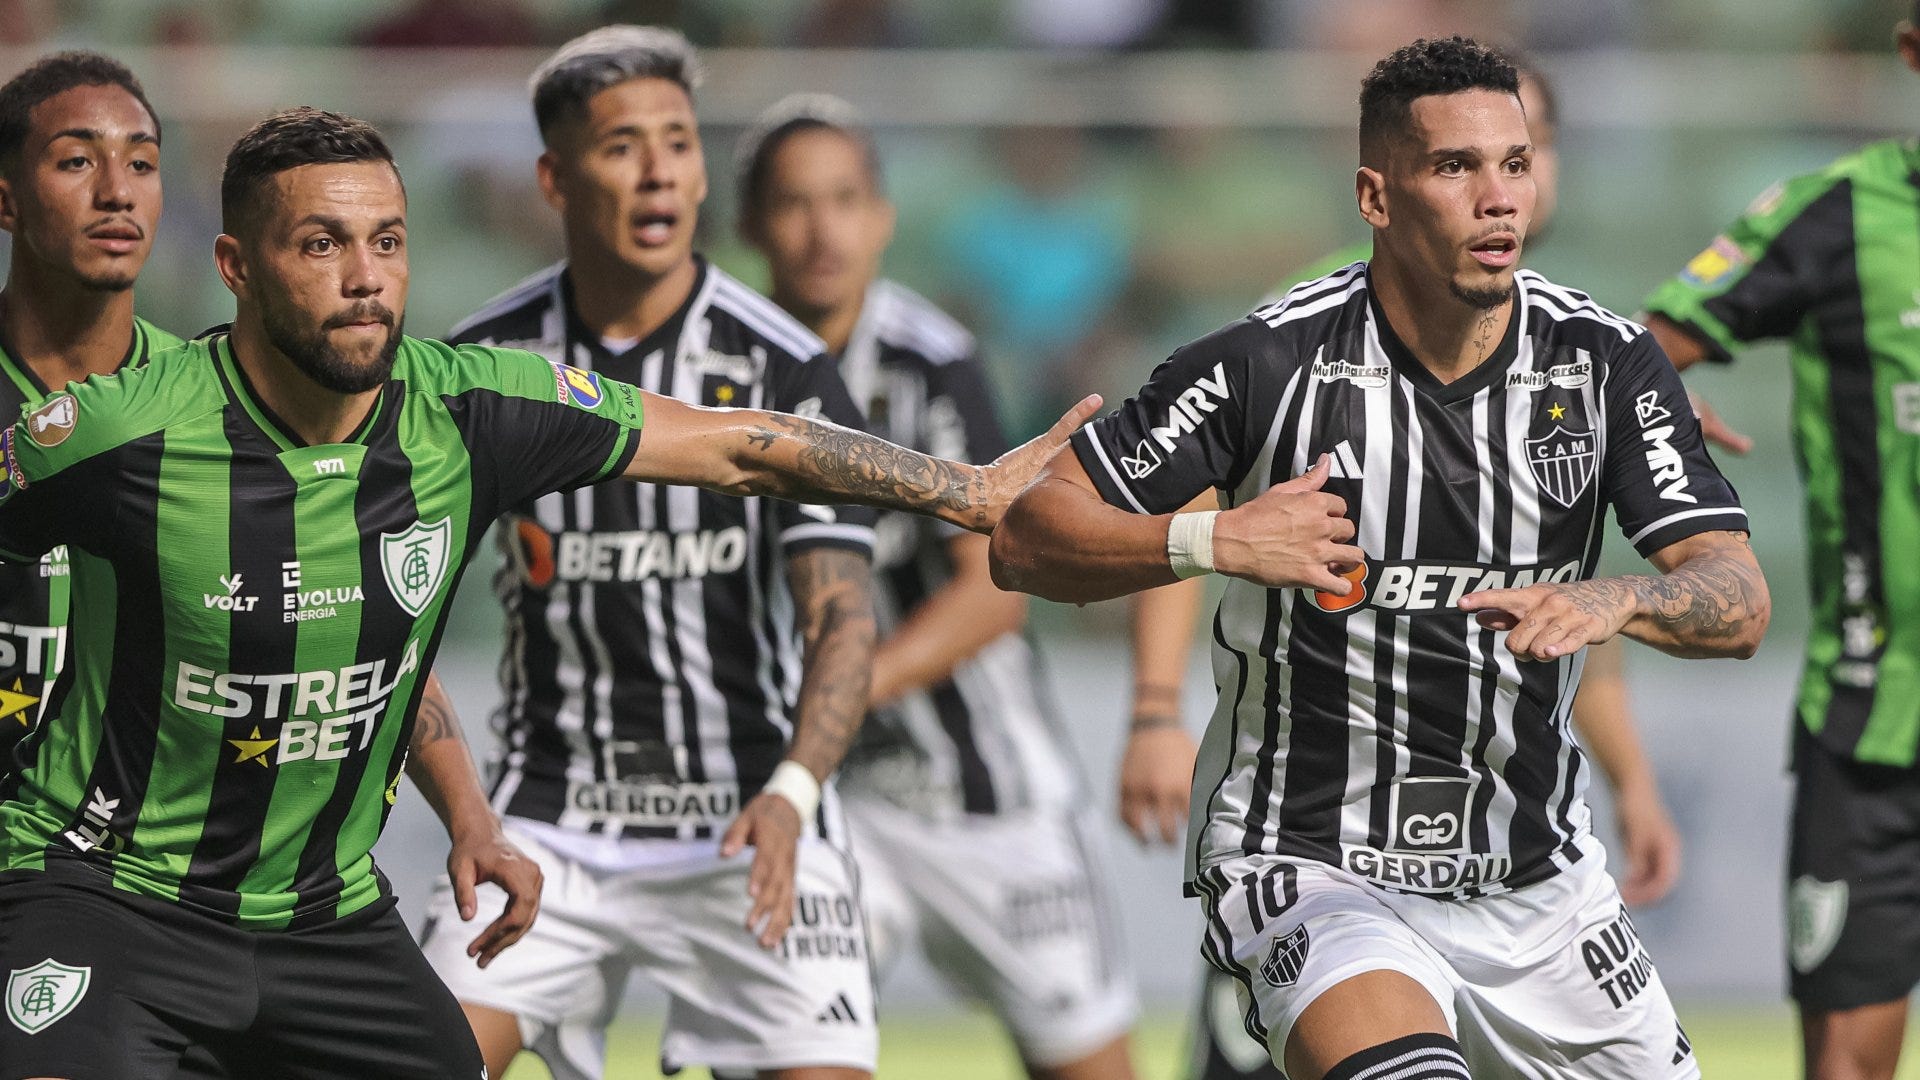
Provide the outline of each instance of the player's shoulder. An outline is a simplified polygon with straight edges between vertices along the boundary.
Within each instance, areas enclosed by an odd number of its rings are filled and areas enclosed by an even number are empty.
[[[35,471],[43,475],[224,408],[228,401],[206,341],[194,341],[161,351],[167,362],[128,367],[109,375],[95,375],[22,407],[14,437],[19,440],[18,452],[37,456]]]
[[[465,319],[456,324],[447,335],[447,341],[462,343],[511,344],[521,346],[555,343],[562,336],[563,304],[560,283],[568,265],[563,260],[534,273],[490,300]]]
[[[1523,269],[1514,274],[1521,303],[1524,333],[1538,342],[1585,349],[1598,353],[1612,352],[1639,340],[1647,332],[1644,326],[1603,306],[1583,291],[1554,283],[1535,271]]]
[[[717,266],[707,262],[705,279],[700,283],[696,297],[697,315],[705,318],[709,328],[708,347],[730,355],[748,355],[753,348],[762,350],[770,362],[804,363],[826,352],[824,342],[778,305]]]
[[[866,298],[876,340],[892,350],[909,353],[934,366],[941,366],[974,358],[978,346],[973,335],[948,313],[910,288],[889,279],[881,279],[871,287]]]
[[[138,338],[138,351],[142,359],[149,358],[159,353],[178,348],[186,343],[185,339],[136,315],[135,321],[135,331]]]
[[[1264,326],[1280,335],[1292,337],[1312,337],[1341,322],[1363,319],[1366,311],[1369,282],[1366,263],[1362,261],[1346,264],[1326,274],[1302,281],[1257,307],[1249,316],[1250,321]]]

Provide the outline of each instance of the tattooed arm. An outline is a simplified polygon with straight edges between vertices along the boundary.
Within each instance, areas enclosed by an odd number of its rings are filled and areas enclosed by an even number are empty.
[[[447,869],[462,920],[471,920],[477,914],[476,883],[494,881],[507,893],[507,903],[501,915],[470,943],[466,952],[484,966],[528,931],[537,915],[542,879],[541,869],[506,838],[479,781],[453,705],[436,674],[430,673],[415,719],[405,771],[440,818],[451,841]]]
[[[644,396],[645,424],[640,445],[624,475],[633,480],[694,485],[735,495],[766,495],[799,502],[852,503],[933,516],[979,533],[991,532],[1009,504],[1100,405],[1098,396],[1083,399],[1047,432],[983,467],[931,457],[829,422],[754,410],[701,408],[648,393]]]
[[[788,759],[805,767],[822,782],[838,767],[865,715],[877,626],[872,604],[870,562],[865,555],[839,548],[819,547],[789,557],[788,576],[804,647],[803,674]],[[805,826],[786,797],[764,791],[749,802],[722,838],[722,855],[730,857],[749,845],[756,849],[747,887],[752,900],[746,926],[767,949],[779,944],[792,919],[798,842]]]
[[[1770,596],[1745,533],[1717,531],[1691,536],[1652,554],[1650,560],[1662,574],[1629,576],[1471,593],[1460,600],[1461,609],[1476,614],[1483,626],[1508,631],[1507,647],[1525,659],[1552,660],[1621,633],[1668,653],[1684,657],[1750,657],[1756,651],[1770,618]]]

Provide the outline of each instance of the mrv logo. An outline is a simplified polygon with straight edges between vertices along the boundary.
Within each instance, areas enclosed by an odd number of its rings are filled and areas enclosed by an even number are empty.
[[[1149,438],[1140,441],[1133,456],[1121,456],[1122,467],[1130,479],[1140,479],[1152,473],[1164,462],[1163,454],[1173,453],[1180,438],[1197,430],[1206,416],[1218,410],[1220,403],[1229,400],[1229,387],[1222,362],[1214,365],[1210,374],[1202,377],[1176,397],[1169,407],[1167,418],[1162,425],[1148,427]]]
[[[1662,499],[1693,504],[1698,499],[1686,490],[1689,482],[1681,455],[1670,443],[1677,427],[1670,422],[1672,413],[1659,403],[1658,391],[1650,390],[1636,398],[1636,413],[1643,440],[1647,445],[1646,461]]]
[[[1559,565],[1503,566],[1409,562],[1370,562],[1344,575],[1354,585],[1345,596],[1318,591],[1310,595],[1311,604],[1325,612],[1343,612],[1366,606],[1382,610],[1415,613],[1456,611],[1460,598],[1471,592],[1493,589],[1519,588],[1542,583],[1566,583],[1577,579],[1581,568],[1577,559]]]

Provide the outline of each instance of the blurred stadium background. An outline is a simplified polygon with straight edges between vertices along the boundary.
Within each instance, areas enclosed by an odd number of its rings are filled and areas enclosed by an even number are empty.
[[[184,333],[224,320],[231,304],[210,268],[219,168],[230,139],[271,108],[307,102],[367,117],[389,132],[411,190],[414,280],[409,330],[428,337],[560,253],[555,227],[532,185],[536,141],[523,81],[547,48],[605,20],[675,24],[705,48],[711,77],[698,99],[713,190],[703,218],[705,251],[751,283],[764,277],[733,235],[730,146],[742,123],[790,90],[832,90],[863,108],[878,128],[901,227],[887,271],[963,315],[984,338],[1009,420],[1025,429],[1089,388],[1122,397],[1174,345],[1240,314],[1291,269],[1364,234],[1350,199],[1358,79],[1376,58],[1416,35],[1455,31],[1523,47],[1556,84],[1562,110],[1560,214],[1528,262],[1626,313],[1772,180],[1819,166],[1866,139],[1914,130],[1920,85],[1891,55],[1890,29],[1908,7],[1894,0],[575,0],[0,0],[0,48],[8,72],[48,48],[87,45],[120,54],[144,80],[165,121],[166,216],[138,296],[143,315]],[[1767,347],[1693,382],[1760,445],[1751,456],[1722,463],[1746,497],[1777,604],[1770,639],[1755,661],[1680,664],[1635,648],[1629,673],[1647,741],[1688,846],[1685,876],[1671,900],[1638,916],[1712,1077],[1796,1076],[1780,954],[1788,706],[1806,614],[1798,491],[1787,441],[1784,349]],[[1197,966],[1197,907],[1179,896],[1177,855],[1139,849],[1114,825],[1108,839],[1134,963],[1148,1007],[1145,1076],[1172,1077]],[[1064,721],[1082,752],[1093,798],[1110,807],[1126,683],[1119,611],[1035,607]],[[956,1006],[924,968],[912,964],[890,984],[883,1077],[1013,1077],[1015,1066],[987,1021]],[[471,577],[441,663],[482,754],[499,624],[482,565]],[[379,852],[411,915],[418,913],[445,849],[429,811],[406,798]],[[616,1043],[616,1076],[650,1076],[657,998],[637,987]],[[1187,715],[1199,725],[1212,687],[1196,652]]]

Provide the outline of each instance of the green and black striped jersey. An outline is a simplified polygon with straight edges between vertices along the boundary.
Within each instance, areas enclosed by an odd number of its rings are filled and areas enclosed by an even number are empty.
[[[1690,329],[1717,361],[1730,360],[1740,344],[1766,338],[1788,338],[1793,372],[1792,432],[1805,486],[1813,617],[1797,708],[1800,721],[1830,749],[1865,762],[1911,767],[1920,737],[1920,473],[1920,147],[1907,140],[1876,142],[1814,174],[1791,179],[1761,195],[1736,222],[1650,297],[1646,308]]]
[[[34,562],[0,562],[0,774],[10,769],[14,747],[37,720],[65,654],[65,626],[70,603],[68,551],[61,545]],[[0,340],[0,415],[7,423],[18,418],[24,407],[37,402],[52,392],[28,365],[18,359],[8,343]],[[122,368],[144,365],[150,355],[181,345],[181,339],[136,317],[131,344]]]
[[[637,447],[643,411],[637,389],[519,351],[403,339],[391,378],[359,431],[344,443],[304,446],[251,390],[225,335],[191,343],[138,368],[55,393],[0,436],[0,556],[35,557],[62,543],[69,545],[73,596],[69,659],[41,723],[21,746],[22,767],[0,785],[0,869],[75,877],[174,902],[256,929],[294,928],[347,915],[386,893],[369,853],[394,801],[415,708],[462,568],[495,516],[518,502],[620,473]]]

